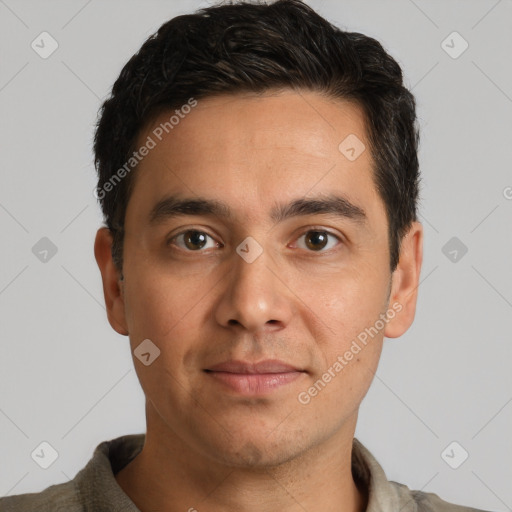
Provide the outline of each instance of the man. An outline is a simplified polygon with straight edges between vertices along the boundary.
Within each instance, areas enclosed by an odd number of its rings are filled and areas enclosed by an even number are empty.
[[[166,22],[126,64],[100,114],[94,146],[99,179],[97,191],[107,226],[98,230],[94,250],[102,277],[109,323],[119,334],[129,336],[135,367],[146,397],[147,432],[101,443],[87,466],[73,480],[38,493],[0,499],[1,511],[237,511],[469,511],[473,509],[448,503],[435,494],[416,491],[388,479],[372,454],[354,437],[359,407],[376,372],[384,337],[400,337],[413,323],[422,258],[423,231],[415,213],[419,182],[414,98],[403,85],[400,67],[375,40],[360,34],[340,31],[298,0],[281,0],[269,5],[244,3],[212,7]]]

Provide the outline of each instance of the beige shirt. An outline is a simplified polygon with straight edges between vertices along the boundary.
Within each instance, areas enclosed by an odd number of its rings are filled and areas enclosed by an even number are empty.
[[[124,436],[99,444],[89,462],[71,481],[51,486],[41,492],[7,497],[0,499],[0,512],[140,512],[139,510],[116,482],[114,475],[132,460],[141,450],[144,444],[145,434]],[[355,437],[353,443],[352,471],[355,479],[366,487],[369,493],[367,512],[486,512],[477,509],[460,506],[446,502],[433,493],[411,490],[407,486],[388,480],[382,468],[374,457]]]

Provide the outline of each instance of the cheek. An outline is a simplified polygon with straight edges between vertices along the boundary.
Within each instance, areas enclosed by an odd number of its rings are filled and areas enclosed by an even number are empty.
[[[204,293],[193,287],[176,287],[176,282],[145,276],[132,280],[127,290],[127,307],[131,348],[137,375],[146,395],[154,402],[155,407],[181,406],[182,392],[186,396],[191,394],[189,376],[183,363],[189,352],[199,350],[195,343],[198,326],[198,303]],[[136,348],[147,338],[159,349],[159,356],[147,367],[137,359]]]
[[[369,389],[380,358],[383,342],[383,334],[385,323],[379,318],[383,312],[382,305],[386,289],[382,287],[375,289],[370,293],[357,287],[329,296],[325,292],[324,299],[325,308],[322,313],[324,322],[328,327],[322,328],[323,335],[317,338],[317,345],[322,363],[317,374],[312,375],[310,383],[314,389],[303,390],[307,393],[311,392],[318,407],[324,407],[332,411],[333,418],[340,419],[335,411],[350,412],[356,410]]]
[[[134,361],[140,381],[148,396],[174,396],[177,401],[179,393],[175,393],[176,389],[187,388],[190,395],[190,370],[196,362],[192,355],[200,352],[201,347],[197,345],[202,322],[204,322],[205,286],[201,280],[185,280],[178,277],[140,276],[131,280],[131,286],[127,290],[128,302],[127,306],[131,348],[133,352],[143,340],[150,339],[160,350],[158,358],[148,367],[141,365],[138,360]],[[166,391],[174,391],[169,395]]]
[[[325,322],[336,331],[335,335],[345,338],[356,335],[359,330],[373,324],[386,306],[389,276],[384,272],[369,266],[365,271],[360,269],[356,272],[345,272],[323,283],[321,289],[314,291],[309,300],[311,305],[315,304],[319,315],[325,317]]]
[[[331,370],[323,374],[323,381],[329,378],[325,375],[328,373],[331,378],[331,382],[325,387],[325,399],[334,410],[356,410],[365,396],[369,389],[378,365],[379,360],[382,347],[382,337],[376,337],[366,345],[358,343],[360,348],[349,350],[341,354],[341,361],[346,361],[342,363],[338,360],[340,366],[332,365]],[[347,353],[352,354],[352,358],[349,362],[347,358]],[[334,373],[334,378],[330,375]]]
[[[331,367],[331,373],[336,373],[338,383],[346,378],[353,386],[365,388],[371,379],[371,371],[375,371],[381,353],[384,329],[386,325],[381,318],[381,314],[386,313],[386,301],[388,288],[387,275],[376,267],[368,266],[367,271],[362,271],[331,281],[322,287],[321,294],[309,299],[311,304],[317,303],[317,308],[313,308],[315,313],[322,321],[322,335],[317,337],[318,348],[321,353],[322,367],[326,371]],[[332,368],[341,356],[343,369],[337,364],[338,373]]]
[[[186,287],[181,283],[179,278],[173,279],[165,278],[160,275],[150,274],[131,276],[126,288],[125,304],[130,335],[147,337],[162,341],[176,329],[192,315],[195,307],[204,293],[194,281],[188,281]]]

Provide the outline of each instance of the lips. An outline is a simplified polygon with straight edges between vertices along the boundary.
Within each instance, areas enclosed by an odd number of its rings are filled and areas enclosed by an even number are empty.
[[[206,371],[223,372],[239,374],[276,374],[303,371],[291,365],[278,360],[266,360],[255,363],[256,362],[248,362],[233,360],[217,364],[207,369]]]
[[[206,374],[214,381],[220,384],[224,390],[228,390],[238,395],[249,396],[261,396],[266,395],[295,381],[305,375],[305,371],[279,360],[266,360],[258,362],[248,362],[232,360],[217,364],[205,370]]]

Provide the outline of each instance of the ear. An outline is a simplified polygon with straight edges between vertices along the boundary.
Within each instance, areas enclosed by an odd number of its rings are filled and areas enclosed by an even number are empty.
[[[114,330],[120,334],[125,335],[129,334],[126,321],[123,291],[123,282],[119,272],[113,263],[111,250],[113,238],[109,228],[103,227],[97,231],[94,247],[94,252],[96,260],[102,276],[104,295],[108,319],[110,324]]]
[[[395,309],[396,315],[386,323],[384,335],[389,338],[395,338],[404,334],[413,322],[415,315],[420,274],[423,256],[423,226],[418,222],[413,222],[411,227],[402,240],[398,265],[392,275],[392,282],[389,305],[397,304]]]

